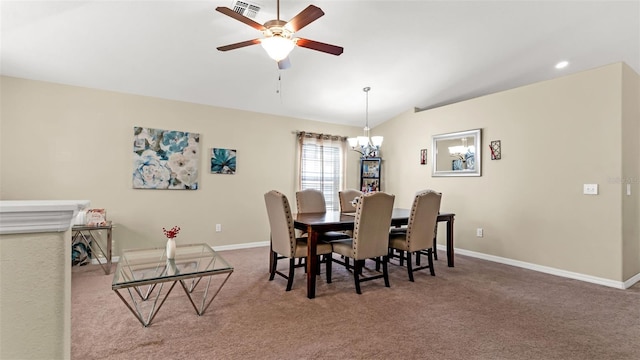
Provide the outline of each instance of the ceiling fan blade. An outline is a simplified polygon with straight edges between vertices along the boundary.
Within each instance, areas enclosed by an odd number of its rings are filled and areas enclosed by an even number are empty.
[[[246,24],[260,31],[262,31],[266,30],[265,26],[256,22],[255,21],[236,12],[229,8],[225,7],[217,7],[216,10],[226,15]]]
[[[310,5],[302,11],[289,21],[285,26],[289,30],[293,32],[297,32],[298,31],[312,22],[324,15],[324,12],[319,8],[313,5]]]
[[[332,54],[337,56],[343,53],[343,48],[341,47],[316,41],[302,38],[298,38],[296,43],[298,46],[327,53]]]
[[[252,39],[254,40],[250,40],[236,43],[218,47],[216,48],[220,51],[226,51],[244,47],[257,44],[260,44],[260,39]]]
[[[289,58],[288,57],[284,59],[277,62],[278,66],[279,69],[282,70],[287,69],[291,67],[291,63]]]

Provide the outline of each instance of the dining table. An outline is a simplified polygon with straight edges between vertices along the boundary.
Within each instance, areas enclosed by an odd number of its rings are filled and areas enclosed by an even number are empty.
[[[307,297],[311,299],[315,298],[317,267],[318,263],[316,246],[319,238],[319,234],[330,231],[336,231],[353,230],[355,221],[355,213],[348,213],[337,211],[329,211],[322,213],[299,213],[294,215],[294,228],[301,230],[306,231],[308,237],[307,250],[307,259],[306,263],[307,269]],[[454,248],[453,244],[454,240],[453,229],[455,213],[439,213],[437,222],[446,222],[446,245],[447,263],[449,267],[454,267]],[[410,215],[411,210],[403,208],[394,208],[392,213],[391,226],[398,227],[408,224],[408,220]]]

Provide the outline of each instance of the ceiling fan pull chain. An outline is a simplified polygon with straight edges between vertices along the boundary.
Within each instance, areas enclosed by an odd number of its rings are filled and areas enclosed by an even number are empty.
[[[277,92],[279,96],[280,99],[280,103],[283,104],[282,91],[282,81],[281,79],[282,75],[280,70],[278,77],[278,87]]]

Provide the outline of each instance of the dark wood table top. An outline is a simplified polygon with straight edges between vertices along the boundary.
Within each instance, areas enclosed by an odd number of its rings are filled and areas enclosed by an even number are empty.
[[[338,211],[328,211],[324,213],[299,213],[294,215],[294,225],[298,227],[304,226],[325,227],[323,226],[338,227],[344,227],[353,226],[355,219],[355,212],[351,213],[342,213]],[[410,209],[400,208],[394,208],[392,214],[392,224],[407,222],[410,215]],[[444,221],[456,214],[451,213],[441,213],[438,217],[438,221]]]

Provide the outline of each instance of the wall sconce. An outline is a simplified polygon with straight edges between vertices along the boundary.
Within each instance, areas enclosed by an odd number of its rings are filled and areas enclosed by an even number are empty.
[[[490,142],[491,160],[500,160],[501,158],[501,141],[499,140],[495,140],[497,141],[492,141]]]

